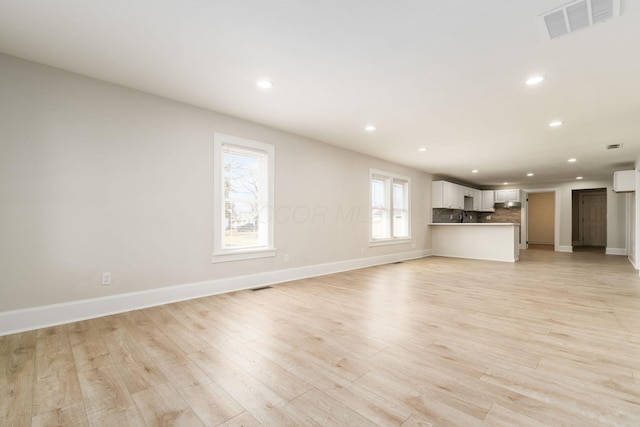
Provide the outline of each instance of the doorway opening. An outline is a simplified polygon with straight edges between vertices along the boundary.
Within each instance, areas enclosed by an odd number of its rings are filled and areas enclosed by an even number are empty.
[[[528,247],[534,249],[545,249],[554,250],[555,242],[555,192],[536,192],[527,194],[527,239]]]
[[[560,201],[559,197],[560,191],[558,188],[544,188],[542,189],[525,189],[526,196],[521,213],[521,242],[520,249],[545,249],[564,252],[570,252],[570,246],[560,246]],[[533,227],[533,235],[530,234],[530,227]]]
[[[572,243],[574,252],[589,251],[587,252],[605,253],[607,241],[607,195],[606,188],[600,188],[596,189],[572,190]]]

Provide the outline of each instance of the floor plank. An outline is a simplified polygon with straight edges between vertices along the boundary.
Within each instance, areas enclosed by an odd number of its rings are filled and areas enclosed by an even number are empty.
[[[46,412],[43,412],[33,417],[32,423],[32,427],[82,427],[89,426],[88,420],[83,402],[79,402],[68,406],[54,409]]]
[[[36,375],[35,362],[37,335],[36,330],[19,334],[8,335],[0,338],[0,425],[13,426],[27,426],[31,424],[34,402],[34,383]]]
[[[292,401],[292,404],[298,408],[301,412],[306,414],[316,422],[320,426],[327,426],[331,425],[340,426],[376,426],[373,422],[362,416],[328,395],[318,390],[313,389]]]
[[[217,425],[230,420],[244,412],[244,408],[219,386],[215,382],[210,382],[206,384],[199,384],[187,385],[177,390],[181,396],[204,423],[206,425]]]
[[[169,384],[164,383],[132,395],[147,425],[152,426],[205,426],[202,422],[175,389]]]
[[[82,403],[82,396],[77,375],[76,367],[66,328],[61,326],[39,330],[36,351],[36,375],[34,409],[34,416],[46,412],[59,410],[77,403]]]
[[[78,375],[84,399],[84,403],[89,421],[92,426],[100,425],[108,420],[113,419],[115,425],[118,419],[129,419],[134,420],[137,418],[142,421],[133,400],[121,375],[114,365],[110,365],[105,367],[93,369],[85,372],[80,372]]]
[[[289,404],[287,400],[277,394],[249,374],[236,364],[214,348],[191,355],[195,363],[211,376],[226,392],[249,412],[261,423],[267,425],[283,425],[298,426],[315,425],[304,414]]]
[[[262,427],[262,424],[255,419],[249,412],[244,412],[239,415],[228,421],[219,425],[219,427]]]

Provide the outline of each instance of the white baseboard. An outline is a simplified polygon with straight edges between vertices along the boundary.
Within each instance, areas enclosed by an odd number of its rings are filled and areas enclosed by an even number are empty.
[[[608,255],[627,255],[627,251],[626,248],[611,248],[607,247],[605,253]]]
[[[260,273],[166,287],[150,290],[43,306],[10,311],[0,312],[0,336],[115,314],[175,302],[270,285],[295,280],[386,264],[431,256],[431,249],[426,249],[357,259]]]
[[[559,245],[555,247],[555,251],[562,252],[573,252],[573,246],[567,246]]]

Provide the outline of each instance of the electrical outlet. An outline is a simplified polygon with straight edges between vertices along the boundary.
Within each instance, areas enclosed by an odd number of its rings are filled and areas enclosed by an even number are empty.
[[[450,215],[450,219],[453,219],[453,215]]]
[[[361,252],[360,250],[361,254],[363,254],[365,253],[365,248],[361,248]]]
[[[411,247],[412,245],[412,249],[415,249],[416,247],[416,243],[412,243]]]
[[[284,257],[284,262],[287,263],[288,263],[290,259],[288,254],[285,254]]]
[[[486,217],[487,220],[491,220],[492,218],[492,216],[490,215]]]
[[[111,272],[103,272],[102,275],[102,280],[101,285],[110,285],[111,283]]]

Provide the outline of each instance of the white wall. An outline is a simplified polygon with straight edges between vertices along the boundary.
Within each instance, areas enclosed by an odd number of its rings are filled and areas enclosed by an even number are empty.
[[[242,120],[19,59],[0,54],[0,312],[38,306],[306,266],[392,254],[417,253],[430,247],[428,231],[431,175]],[[212,220],[213,132],[218,132],[269,143],[276,146],[276,258],[211,264],[213,227]],[[368,169],[372,167],[412,177],[412,243],[368,248]],[[99,286],[101,272],[112,272],[112,286]],[[284,263],[283,254],[290,254],[290,263]]]

